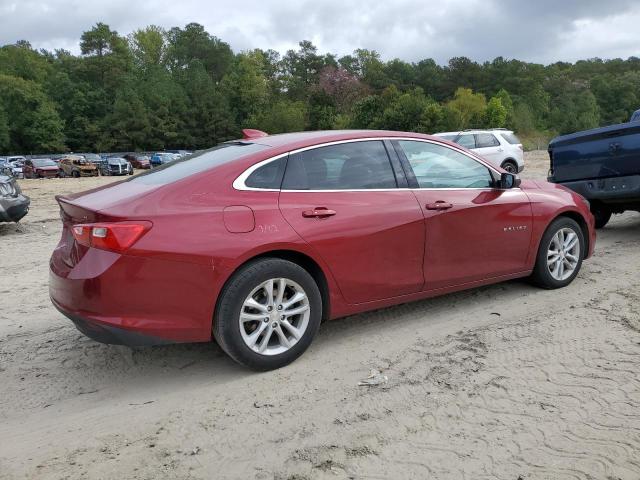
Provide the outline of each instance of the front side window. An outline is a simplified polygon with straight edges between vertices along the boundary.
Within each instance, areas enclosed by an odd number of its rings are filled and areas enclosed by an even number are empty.
[[[446,146],[425,142],[402,140],[398,142],[410,164],[420,188],[490,188],[493,183],[493,179],[488,168],[479,162],[466,155]]]
[[[497,138],[493,134],[489,133],[483,133],[481,134],[476,134],[476,148],[483,148],[499,146],[500,144]]]
[[[290,155],[287,164],[282,190],[345,190],[388,189],[397,188],[397,184],[386,149],[382,141],[360,141],[320,147]]]
[[[471,149],[476,148],[476,142],[473,134],[464,134],[459,137],[455,142],[463,147]]]

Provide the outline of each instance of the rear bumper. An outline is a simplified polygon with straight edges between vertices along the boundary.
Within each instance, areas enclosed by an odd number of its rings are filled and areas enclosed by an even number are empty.
[[[173,341],[164,339],[109,325],[100,324],[91,320],[72,313],[64,309],[52,298],[53,305],[64,315],[72,321],[78,330],[86,336],[101,343],[118,345],[135,346],[145,346],[169,344],[176,343]]]
[[[0,198],[0,222],[17,222],[25,216],[29,212],[30,198],[21,194],[15,197],[6,197]]]
[[[206,265],[126,255],[90,248],[72,268],[64,261],[62,253],[66,245],[62,244],[54,252],[50,260],[49,293],[53,305],[73,322],[82,333],[100,342],[130,345],[143,345],[210,341],[213,312],[215,301],[210,288],[214,281],[213,269]]]
[[[553,177],[549,177],[549,181],[562,185],[580,194],[590,201],[598,201],[606,203],[640,202],[640,175],[634,175],[632,176],[626,176],[596,179],[563,182],[554,182]]]

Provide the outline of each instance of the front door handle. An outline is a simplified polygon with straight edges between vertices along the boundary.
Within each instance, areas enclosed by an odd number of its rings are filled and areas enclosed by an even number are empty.
[[[302,216],[306,218],[324,218],[336,215],[337,212],[334,210],[328,209],[325,207],[317,207],[312,210],[306,210],[302,212]]]
[[[453,206],[452,204],[447,202],[441,201],[436,201],[438,202],[427,204],[425,209],[430,210],[446,210],[452,208]]]

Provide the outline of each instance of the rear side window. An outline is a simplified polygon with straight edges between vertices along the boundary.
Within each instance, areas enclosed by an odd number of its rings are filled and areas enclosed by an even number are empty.
[[[280,189],[282,183],[286,162],[286,156],[277,160],[268,163],[257,169],[246,178],[245,185],[248,187],[266,189]]]
[[[187,177],[235,160],[264,150],[270,147],[261,144],[240,142],[233,142],[219,145],[211,149],[200,152],[182,159],[175,160],[138,175],[127,180],[136,183],[151,185],[162,185],[181,180]]]
[[[386,189],[397,188],[396,181],[386,149],[381,141],[361,141],[321,147],[290,155],[286,169],[282,190],[345,190]]]
[[[464,134],[466,135],[461,135],[455,142],[460,145],[466,148],[471,149],[476,148],[476,143],[475,138],[473,134]]]
[[[493,134],[487,133],[483,133],[479,134],[476,134],[476,148],[485,148],[490,147],[499,146],[500,144],[497,138]]]
[[[509,143],[513,145],[520,144],[521,144],[521,142],[517,136],[511,132],[508,132],[504,133],[499,134]]]

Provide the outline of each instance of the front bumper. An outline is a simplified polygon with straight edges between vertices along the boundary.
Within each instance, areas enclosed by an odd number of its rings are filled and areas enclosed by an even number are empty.
[[[15,197],[4,197],[0,198],[0,222],[17,222],[27,214],[29,210],[30,201],[29,197],[20,194]]]

